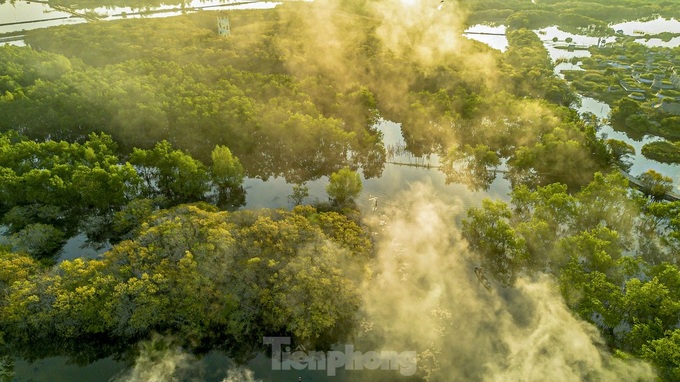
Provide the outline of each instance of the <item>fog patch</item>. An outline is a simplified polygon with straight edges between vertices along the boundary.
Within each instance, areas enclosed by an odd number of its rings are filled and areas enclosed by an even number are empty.
[[[625,361],[609,354],[596,328],[592,325],[575,317],[569,310],[559,294],[555,279],[550,275],[522,276],[512,288],[505,288],[492,283],[490,290],[486,289],[474,271],[480,260],[468,250],[456,223],[464,214],[463,204],[449,205],[442,202],[430,184],[418,183],[398,198],[398,205],[387,207],[381,219],[388,222],[383,231],[377,234],[378,251],[375,275],[366,288],[364,337],[370,346],[401,351],[414,350],[418,352],[418,373],[428,381],[546,381],[652,381],[655,377],[651,367],[640,361]]]
[[[230,369],[227,373],[227,377],[221,382],[260,382],[263,380],[255,379],[253,371],[246,368],[240,367],[241,368]]]
[[[442,54],[459,52],[464,39],[461,34],[465,17],[464,11],[453,2],[446,4],[428,1],[406,2],[398,0],[386,0],[372,3],[375,15],[383,21],[377,30],[377,34],[383,41],[388,48],[401,54],[407,53],[412,55],[423,63],[431,63],[440,59]]]
[[[134,366],[122,376],[113,379],[114,382],[149,382],[202,381],[202,378],[197,377],[199,374],[199,362],[195,356],[184,351],[175,338],[154,334],[151,340],[143,341],[138,344],[138,348],[139,354],[136,359]]]

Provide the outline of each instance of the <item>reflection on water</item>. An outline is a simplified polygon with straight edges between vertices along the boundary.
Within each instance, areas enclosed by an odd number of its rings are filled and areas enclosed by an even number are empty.
[[[362,209],[368,213],[372,204],[370,198],[377,197],[379,207],[399,203],[398,195],[408,190],[411,183],[424,182],[431,183],[445,201],[462,200],[466,207],[479,205],[484,197],[498,198],[507,200],[510,189],[510,183],[502,177],[497,177],[491,186],[488,192],[472,192],[463,184],[446,184],[444,175],[440,170],[387,163],[380,178],[367,179],[362,176],[363,190],[357,202]],[[292,192],[292,184],[288,183],[282,178],[274,178],[266,181],[258,179],[246,179],[244,186],[247,192],[246,208],[285,208],[289,206],[288,197]],[[378,124],[378,128],[383,134],[383,141],[386,147],[404,145],[400,125],[389,121],[382,121]],[[309,190],[309,197],[308,202],[321,201],[326,201],[328,197],[324,189],[328,182],[328,177],[323,177],[317,180],[305,183]],[[400,158],[395,158],[394,162],[406,162],[410,159],[407,153]],[[434,155],[429,163],[435,164],[437,159]]]
[[[596,37],[581,35],[574,34],[566,32],[561,30],[556,26],[549,27],[534,31],[545,41],[547,38],[550,42],[555,37],[560,41],[564,43],[567,38],[571,38],[573,41],[570,43],[578,45],[586,45],[588,46],[597,45],[600,38]]]
[[[0,24],[23,22],[26,21],[47,19],[61,17],[68,17],[72,15],[52,9],[48,4],[29,2],[18,1],[13,4],[9,2],[0,5]]]
[[[680,37],[674,37],[668,41],[664,41],[658,38],[652,38],[647,40],[645,39],[636,39],[635,41],[650,48],[656,47],[673,48],[680,46]]]
[[[566,49],[559,49],[559,47],[565,48],[568,44],[564,41],[571,36],[573,40],[572,44],[589,46],[598,44],[598,38],[571,34],[560,30],[556,27],[550,27],[535,31],[540,36],[552,60],[563,59],[567,59],[577,57],[590,57],[590,53],[586,50],[576,50],[570,51]],[[495,49],[499,50],[503,52],[507,50],[508,46],[507,36],[498,34],[506,34],[506,26],[492,26],[477,24],[469,28],[464,31],[464,36],[484,43]],[[557,36],[558,42],[551,41]]]
[[[641,174],[650,169],[654,170],[673,179],[676,188],[680,188],[680,166],[665,164],[644,157],[641,153],[641,149],[645,144],[656,141],[661,140],[661,138],[647,134],[641,141],[635,141],[627,136],[625,133],[614,130],[609,124],[603,124],[600,130],[600,134],[606,134],[607,138],[615,139],[623,141],[634,147],[636,152],[632,159],[633,165],[629,171],[631,175],[636,176]],[[582,105],[579,109],[579,113],[588,112],[592,113],[601,118],[608,118],[611,109],[607,104],[588,97],[582,97]]]
[[[624,35],[633,35],[641,33],[644,34],[658,34],[663,32],[680,33],[680,21],[673,19],[658,18],[647,21],[631,21],[615,24],[611,24],[610,27],[616,31],[622,30]]]
[[[493,26],[478,24],[465,30],[462,34],[466,37],[489,45],[491,48],[499,50],[502,52],[506,51],[508,47],[507,37],[503,35],[506,33],[506,25]]]
[[[77,13],[93,12],[98,15],[100,20],[110,21],[128,18],[157,18],[177,16],[205,8],[212,10],[265,9],[273,8],[282,3],[276,2],[264,2],[244,0],[194,0],[182,6],[175,4],[167,4],[141,9],[129,7],[101,7],[93,9],[78,10]],[[14,4],[6,3],[0,5],[0,34],[63,25],[77,24],[87,22],[84,18],[69,13],[56,10],[46,4],[18,1]]]
[[[565,48],[571,44],[578,46],[594,46],[601,42],[600,38],[574,34],[562,31],[557,26],[553,26],[535,31],[544,43],[544,45],[548,52],[550,57],[554,61],[561,59],[569,59],[577,57],[590,57],[591,55],[589,51],[585,50],[569,50]],[[568,43],[565,41],[569,38],[573,39]],[[558,41],[553,41],[556,37]]]
[[[115,377],[125,367],[124,363],[113,360],[109,358],[97,361],[85,366],[77,366],[69,364],[65,357],[54,357],[41,360],[31,363],[21,360],[17,361],[14,367],[15,375],[13,382],[52,382],[81,381],[85,382],[108,381]]]
[[[635,141],[622,132],[616,131],[608,124],[603,124],[600,129],[600,134],[605,135],[609,138],[623,141],[634,147],[636,151],[635,155],[631,158],[633,164],[629,172],[634,176],[640,175],[650,169],[672,178],[676,187],[680,189],[680,166],[661,163],[647,158],[641,154],[641,150],[644,145],[651,142],[661,140],[661,138],[650,135],[645,136],[641,141]],[[581,50],[570,51],[556,48],[552,40],[556,36],[560,42],[569,37],[573,38],[573,43],[579,45],[597,45],[599,38],[571,34],[560,30],[555,26],[536,31],[543,41],[553,61],[560,59],[570,59],[576,57],[591,57],[590,52]],[[653,33],[660,33],[664,31],[676,32],[673,28],[680,28],[680,22],[674,20],[664,23],[654,24],[659,20],[655,20],[644,23],[636,22],[621,23],[616,26],[627,26],[624,30],[624,34],[631,34],[633,26],[646,25],[649,29]],[[594,114],[601,119],[607,119],[611,110],[607,104],[588,97],[581,97],[582,106],[578,109],[579,113],[589,112]],[[561,71],[566,70],[583,70],[580,65],[567,62],[563,62],[555,66],[555,72],[558,76],[563,77]],[[671,40],[677,47],[680,42],[680,38],[675,38]],[[641,43],[645,40],[636,40]],[[650,41],[659,39],[650,39]]]
[[[11,41],[4,41],[0,40],[0,46],[4,45],[8,45],[22,47],[26,46],[25,42],[23,40]]]
[[[164,5],[157,7],[151,8],[151,13],[142,12],[129,8],[98,8],[93,11],[100,15],[100,20],[109,21],[118,20],[126,18],[160,18],[178,16],[186,13],[190,13],[203,8],[206,8],[212,11],[219,10],[261,9],[271,9],[282,3],[278,2],[260,2],[256,1],[250,2],[246,2],[230,0],[226,1],[222,0],[208,1],[194,7],[187,6],[181,9],[173,5]],[[158,12],[163,10],[169,10],[166,12]]]
[[[463,35],[466,37],[486,44],[492,48],[498,50],[502,52],[506,51],[509,45],[506,37],[504,36],[489,35],[475,34],[471,34],[466,31]]]
[[[632,145],[637,150],[632,159],[633,165],[629,171],[634,177],[650,169],[654,170],[672,178],[676,187],[680,188],[680,166],[660,163],[656,161],[648,159],[641,154],[642,147],[647,143],[661,139],[650,135],[646,136],[640,141],[635,141],[622,132],[615,131],[610,125],[606,124],[601,127],[600,134],[605,134],[609,138],[620,140]],[[598,44],[598,38],[573,34],[562,31],[557,27],[549,27],[535,31],[541,38],[552,60],[577,58],[578,57],[591,57],[590,51],[584,50],[578,50],[570,51],[566,49],[558,49],[557,46],[564,46],[566,38],[572,38],[572,44],[593,46]],[[660,33],[666,31],[680,33],[680,23],[676,20],[666,20],[660,19],[643,23],[637,22],[632,22],[617,24],[617,28],[623,29],[625,34],[632,34],[633,30],[639,30],[639,26],[645,26],[650,33]],[[604,103],[588,97],[582,97],[582,106],[577,110],[581,113],[591,112],[601,119],[609,118],[610,107]],[[505,32],[505,26],[493,27],[482,25],[476,25],[467,29],[466,32],[496,33]],[[507,39],[503,36],[470,34],[466,36],[483,42],[487,40],[493,40],[496,44],[500,44],[504,41],[507,49]],[[582,70],[581,66],[567,62],[563,62],[555,66],[555,73],[563,78],[562,70]],[[663,43],[674,47],[680,45],[680,37],[672,39],[670,43]],[[650,39],[647,43],[654,44],[657,39]],[[557,43],[553,42],[554,37],[558,39]],[[637,40],[641,43],[645,40]],[[497,183],[498,178],[493,186]]]
[[[95,258],[112,248],[108,243],[99,249],[96,249],[86,245],[87,237],[85,234],[80,234],[74,237],[73,237],[67,241],[62,250],[62,254],[57,261],[71,260],[80,257],[91,258]]]
[[[72,18],[71,14],[54,10],[46,4],[25,2],[18,1],[12,5],[8,2],[4,4],[0,4],[0,33],[7,33],[25,30],[29,30],[61,25],[82,23],[86,20],[79,18]],[[23,23],[24,21],[45,20],[33,23]],[[2,25],[4,24],[13,24],[11,25]]]
[[[554,61],[560,59],[566,59],[586,57],[590,57],[591,55],[589,51],[585,50],[576,50],[570,51],[566,49],[560,49],[555,46],[552,42],[545,42],[545,47],[547,50],[551,59]]]
[[[578,46],[596,46],[600,43],[615,42],[615,36],[603,38],[575,34],[563,31],[556,26],[552,26],[534,31],[544,42],[545,46],[553,60],[592,56],[587,50],[575,50],[559,49],[558,47],[564,48],[571,44]],[[680,33],[680,21],[674,20],[657,19],[645,22],[634,21],[612,25],[615,30],[624,30],[624,35],[631,36],[638,35],[642,32],[654,35],[664,32]],[[465,30],[464,36],[484,43],[493,48],[505,52],[508,47],[507,38],[498,34],[506,34],[506,26],[492,26],[477,24]],[[672,48],[680,46],[680,37],[675,37],[666,42],[659,38],[643,39],[638,39],[635,41],[648,47],[661,47]],[[571,38],[570,43],[566,43],[566,38]],[[552,40],[557,37],[556,43]]]
[[[481,24],[477,24],[470,27],[466,29],[464,33],[488,33],[505,34],[507,26],[503,25],[493,26]]]
[[[118,361],[108,358],[80,367],[68,364],[66,359],[62,357],[53,357],[31,363],[19,360],[15,365],[15,377],[12,382],[99,382],[106,381],[127,382],[139,380],[125,377],[127,366],[124,362]],[[245,366],[254,372],[254,381],[265,382],[297,381],[300,377],[304,382],[333,380],[339,382],[346,382],[355,381],[360,373],[362,378],[373,371],[346,371],[343,367],[337,368],[335,377],[329,377],[326,370],[277,370],[272,370],[272,360],[261,353]],[[251,379],[227,379],[228,370],[234,367],[233,362],[222,353],[212,351],[191,364],[178,366],[191,369],[196,375],[190,375],[192,381],[211,382],[235,381],[242,382],[249,382]],[[395,370],[394,374],[390,374],[390,380],[401,380],[400,375]],[[156,381],[179,380],[166,375],[170,379],[152,379]]]
[[[363,179],[364,187],[358,201],[360,207],[368,214],[377,213],[391,205],[398,206],[403,192],[408,192],[410,183],[423,182],[432,184],[443,201],[453,203],[458,200],[465,208],[478,205],[486,197],[508,200],[509,182],[501,177],[497,177],[488,191],[470,191],[465,185],[445,183],[445,175],[438,170],[392,164],[387,164],[380,178]],[[16,376],[15,381],[98,381],[107,380],[119,374],[125,367],[123,363],[105,359],[83,367],[67,364],[66,359],[58,357],[41,360],[31,364],[19,360],[15,366]],[[244,185],[247,190],[246,208],[285,207],[289,206],[287,197],[292,193],[292,185],[281,178],[265,180],[247,179]],[[611,138],[623,140],[637,148],[631,173],[636,176],[650,168],[672,177],[677,185],[680,181],[680,172],[677,166],[665,165],[645,158],[639,153],[642,145],[654,138],[646,138],[641,142],[634,142],[624,134],[615,131],[607,124],[600,130]],[[309,372],[294,371],[273,375],[268,358],[260,356],[251,362],[250,366],[256,371],[255,377],[266,380],[294,380],[299,376],[314,378]],[[215,352],[201,360],[205,369],[214,374],[205,380],[222,380],[228,360]],[[403,143],[399,124],[383,120],[378,127],[383,134],[385,146],[396,146]],[[591,112],[601,118],[608,118],[609,106],[593,99],[584,97],[579,112]],[[327,177],[307,183],[311,201],[327,199],[325,188]],[[507,48],[507,40],[504,36],[482,35],[468,35],[502,51]],[[552,47],[549,43],[545,45],[553,59],[562,57],[569,58],[590,55],[585,51],[570,52]],[[64,251],[64,259],[88,254],[79,249],[81,238],[77,237],[70,241]],[[545,31],[544,36],[550,40],[554,37],[563,40],[556,34],[561,33],[557,28]],[[473,31],[488,30],[505,32],[505,27],[468,28]],[[371,210],[373,203],[368,199],[378,197],[378,207],[376,211]],[[560,64],[557,71],[574,68],[572,64]],[[350,381],[350,376],[339,375],[338,381]],[[0,16],[4,10],[0,5]],[[482,41],[488,38],[490,42]]]
[[[560,78],[564,79],[564,75],[562,72],[566,70],[573,71],[584,71],[579,64],[573,64],[569,62],[562,62],[554,66],[554,71]]]

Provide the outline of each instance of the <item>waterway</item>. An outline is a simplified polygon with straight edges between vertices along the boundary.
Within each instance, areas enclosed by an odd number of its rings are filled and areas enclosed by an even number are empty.
[[[52,8],[48,4],[22,1],[18,1],[13,4],[9,3],[0,4],[0,34],[7,33],[13,33],[35,29],[64,25],[77,24],[87,22],[86,18],[79,16],[87,13],[96,14],[98,19],[104,21],[110,21],[128,18],[151,18],[170,17],[192,12],[196,12],[204,9],[217,10],[262,9],[272,8],[280,4],[279,2],[242,0],[193,0],[182,5],[163,5],[141,9],[129,7],[102,7],[91,9],[74,9],[70,12]],[[12,43],[18,46],[22,44],[21,40]]]
[[[7,33],[39,28],[83,22],[85,20],[74,18],[69,18],[73,15],[55,10],[46,4],[32,2],[18,1],[13,4],[9,2],[0,5],[0,33]],[[36,22],[30,23],[24,23],[32,20]]]
[[[508,43],[507,39],[504,35],[506,32],[506,26],[502,25],[496,26],[492,26],[479,24],[470,27],[464,31],[463,35],[468,38],[476,40],[484,43],[495,49],[505,52],[508,47]]]

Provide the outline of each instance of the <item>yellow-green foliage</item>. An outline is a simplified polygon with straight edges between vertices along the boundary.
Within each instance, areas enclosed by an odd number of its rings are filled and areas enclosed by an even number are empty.
[[[338,213],[320,213],[310,207],[299,207],[293,211],[270,210],[228,213],[209,211],[187,205],[156,213],[144,223],[133,240],[121,242],[99,259],[79,259],[63,261],[54,269],[39,268],[29,257],[6,253],[0,255],[0,331],[7,333],[5,340],[30,354],[35,343],[43,343],[45,351],[67,352],[67,346],[53,348],[49,343],[73,343],[97,336],[113,343],[146,337],[153,331],[176,334],[192,346],[210,344],[217,346],[227,345],[237,352],[248,352],[253,343],[261,343],[261,336],[273,333],[287,334],[306,346],[327,346],[347,338],[356,325],[355,314],[360,304],[358,289],[364,267],[372,248],[366,230]]]

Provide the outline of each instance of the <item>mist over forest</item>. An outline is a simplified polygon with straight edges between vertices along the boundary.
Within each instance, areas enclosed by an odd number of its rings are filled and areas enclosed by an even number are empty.
[[[290,348],[329,353],[351,343],[357,351],[414,351],[415,373],[406,375],[396,370],[342,370],[337,379],[358,381],[679,381],[680,377],[680,200],[677,194],[680,122],[673,109],[679,100],[680,47],[644,47],[642,38],[674,40],[680,31],[630,37],[611,27],[618,22],[680,18],[680,4],[658,0],[492,1],[344,0],[286,1],[270,9],[188,10],[185,3],[51,0],[45,3],[88,22],[22,31],[23,46],[0,46],[0,381],[31,379],[24,365],[54,358],[82,368],[102,360],[120,365],[114,374],[94,380],[131,381],[276,381],[299,377],[273,369],[274,353],[263,337],[290,337]],[[252,179],[272,187],[281,178],[292,193],[279,193],[287,208],[249,208],[246,200],[259,190],[245,186]],[[496,50],[468,36],[468,27],[481,24],[502,29],[508,49]],[[551,26],[597,40],[597,47],[546,39],[540,30]],[[100,7],[129,7],[148,16],[109,20],[91,10]],[[399,170],[402,192],[375,194],[364,185],[391,181],[384,174]],[[578,111],[591,98],[611,107],[606,118]],[[386,144],[383,123],[398,123],[403,145]],[[159,4],[186,8],[179,16],[151,18]],[[640,157],[669,165],[633,174]],[[73,238],[83,238],[82,254],[62,257]],[[548,48],[589,54],[555,60]],[[332,380],[328,373],[303,370],[304,380]],[[423,171],[430,181],[408,182],[406,170]],[[229,19],[229,35],[218,34],[218,19]],[[505,184],[504,199],[488,197],[497,185]],[[464,185],[466,194],[451,194],[452,185]],[[207,360],[227,359],[217,368]],[[644,140],[639,155],[633,143]],[[325,193],[311,195],[320,183]],[[564,63],[579,69],[557,70]],[[69,380],[57,372],[51,380]]]

